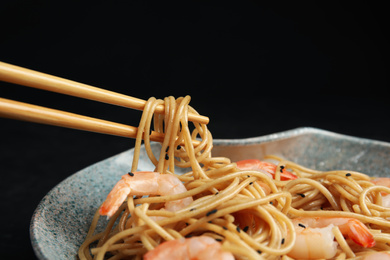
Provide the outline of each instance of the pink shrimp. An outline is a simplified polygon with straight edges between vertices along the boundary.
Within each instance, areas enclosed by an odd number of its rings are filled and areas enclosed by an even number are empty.
[[[100,215],[106,215],[110,217],[115,213],[128,196],[135,195],[172,195],[186,192],[187,190],[181,181],[176,176],[169,174],[161,174],[157,172],[133,172],[135,173],[124,174],[116,184],[109,194],[99,210]],[[193,200],[191,196],[183,199],[165,202],[165,209],[169,211],[176,211],[189,205]]]
[[[390,188],[390,178],[382,177],[378,178],[375,178],[370,181],[376,185],[388,187]],[[385,207],[390,207],[390,194],[389,194],[385,192],[381,192],[382,198],[382,205]]]
[[[237,167],[241,170],[250,170],[261,171],[267,174],[270,178],[274,179],[277,168],[277,165],[267,162],[262,161],[255,159],[246,159],[248,160],[243,160],[236,162]],[[242,228],[248,227],[254,230],[260,225],[260,220],[249,211],[242,211],[234,212],[233,216],[235,217],[235,224]],[[290,172],[282,168],[281,175],[281,180],[289,180],[296,179],[297,176]],[[261,181],[256,181],[268,196],[271,192],[271,188],[265,183]]]
[[[246,159],[248,160],[243,160],[236,162],[238,168],[242,170],[260,170],[264,171],[272,176],[273,180],[275,178],[275,174],[278,166],[272,163],[262,161],[255,159]],[[280,173],[280,176],[282,181],[287,180],[292,180],[297,178],[297,176],[292,173],[291,172],[284,169],[282,169]]]
[[[337,251],[337,242],[334,241],[334,235],[331,229],[335,226],[338,227],[343,235],[348,237],[353,240],[357,244],[366,248],[375,246],[375,241],[373,236],[366,226],[358,220],[353,218],[318,217],[316,218],[303,217],[301,218],[297,218],[292,220],[295,227],[296,235],[296,241],[292,250],[288,254],[288,256],[295,258],[315,259],[320,258],[324,258],[326,259],[334,257]]]
[[[206,236],[201,236],[184,239],[179,239],[167,241],[161,244],[155,248],[144,255],[144,260],[207,260],[211,259],[216,260],[234,260],[233,254],[229,252],[223,251],[221,247],[221,243],[210,237]]]
[[[390,260],[390,252],[386,251],[384,252],[370,252],[365,255],[363,259],[364,260]]]

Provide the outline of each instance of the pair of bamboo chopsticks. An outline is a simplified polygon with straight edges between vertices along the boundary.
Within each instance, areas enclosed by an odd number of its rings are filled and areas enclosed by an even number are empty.
[[[106,103],[130,108],[139,110],[143,110],[146,101],[144,100],[121,94],[80,83],[28,69],[2,62],[0,62],[0,80],[11,83],[74,96]],[[81,130],[132,138],[136,138],[137,132],[137,127],[127,125],[94,118],[29,104],[11,100],[0,98],[0,116],[8,118],[70,128]],[[193,114],[188,114],[188,120],[205,124],[209,122],[208,118],[204,116]],[[162,142],[164,135],[153,131],[149,139]],[[164,113],[164,106],[161,105],[156,108],[156,113]]]

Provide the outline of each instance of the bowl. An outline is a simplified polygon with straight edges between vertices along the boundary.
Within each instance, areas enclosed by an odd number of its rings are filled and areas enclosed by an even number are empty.
[[[94,164],[72,175],[53,188],[40,202],[33,214],[30,227],[30,235],[33,248],[38,259],[69,259],[76,258],[77,252],[87,233],[90,223],[95,212],[113,186],[121,176],[129,171],[134,153],[134,148]],[[319,129],[307,127],[303,127],[291,130],[253,138],[226,140],[214,140],[213,156],[227,156],[233,161],[252,158],[262,159],[266,154],[274,154],[308,167],[320,170],[330,170],[339,169],[359,171],[374,176],[390,176],[390,164],[388,160],[390,153],[390,144],[385,142],[359,138],[343,135]],[[144,149],[142,149],[138,166],[138,170],[153,170],[154,166],[150,162]],[[160,145],[154,142],[151,149],[158,155]],[[102,217],[97,228],[102,229],[105,224],[106,220]],[[184,171],[178,169],[179,173]]]

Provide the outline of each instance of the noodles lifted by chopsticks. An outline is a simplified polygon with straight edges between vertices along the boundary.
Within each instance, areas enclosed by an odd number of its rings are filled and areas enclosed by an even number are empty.
[[[390,188],[375,185],[367,175],[351,171],[339,171],[323,172],[312,170],[275,156],[268,156],[277,166],[274,179],[266,172],[253,169],[243,170],[227,158],[212,157],[212,136],[205,125],[198,123],[188,126],[188,112],[198,114],[189,105],[190,97],[181,98],[168,97],[163,100],[150,98],[145,107],[139,126],[130,178],[137,176],[138,161],[143,137],[146,152],[156,168],[155,171],[164,175],[174,175],[184,184],[185,190],[179,193],[139,194],[128,196],[127,199],[111,217],[103,231],[97,233],[96,228],[99,218],[99,210],[95,214],[88,234],[79,250],[79,259],[102,259],[111,257],[113,259],[142,259],[145,254],[167,241],[192,237],[207,236],[221,244],[221,250],[232,255],[237,259],[289,259],[308,253],[302,258],[313,258],[320,249],[314,248],[314,252],[306,252],[310,246],[304,243],[298,249],[294,246],[311,227],[308,218],[317,220],[316,225],[323,220],[331,219],[331,243],[335,238],[334,253],[331,257],[341,259],[351,257],[364,256],[371,252],[390,250],[390,223],[387,219],[390,213],[389,208],[381,206],[384,192],[390,193]],[[352,223],[355,218],[372,237],[371,243],[365,247],[354,241],[353,234],[345,235],[345,231]],[[158,158],[153,154],[149,137],[153,124],[153,130],[165,134],[165,138],[161,145],[161,150]],[[290,171],[296,179],[280,181],[280,173],[284,170]],[[173,210],[168,209],[168,203],[181,203],[186,198],[192,198],[188,203]],[[154,109],[162,103],[166,109],[164,115],[154,113]],[[189,169],[187,173],[180,175],[175,174],[175,166]],[[196,139],[201,140],[195,147],[192,141]],[[160,175],[154,175],[155,180],[163,179]],[[321,248],[322,243],[315,246]]]

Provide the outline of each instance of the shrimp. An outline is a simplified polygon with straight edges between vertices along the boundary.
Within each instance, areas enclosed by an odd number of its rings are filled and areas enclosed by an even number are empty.
[[[377,178],[370,181],[376,185],[388,187],[390,188],[390,178],[382,177],[381,178]],[[382,206],[386,207],[390,207],[390,194],[389,194],[385,192],[381,192],[382,198]]]
[[[221,250],[221,243],[210,237],[206,236],[199,236],[195,237],[184,239],[185,238],[167,241],[166,241],[144,255],[144,260],[190,260],[194,259],[201,260],[207,260],[211,259],[216,260],[234,260],[234,257],[232,253]]]
[[[379,185],[387,187],[390,187],[390,178],[384,177],[381,177],[373,179],[370,181],[376,185]]]
[[[246,159],[248,160],[243,160],[236,162],[237,167],[241,170],[251,170],[260,171],[266,174],[272,179],[274,179],[276,170],[277,170],[277,165],[267,162],[262,161],[255,159]],[[233,213],[233,215],[235,218],[235,224],[242,228],[250,227],[253,231],[260,226],[260,221],[258,218],[248,211],[243,210]],[[281,169],[281,180],[290,180],[295,179],[298,177],[285,169]],[[261,181],[257,181],[257,184],[261,187],[265,194],[265,195],[269,195],[271,192],[271,188],[265,183]]]
[[[240,170],[250,170],[265,171],[270,177],[274,179],[277,168],[277,165],[276,165],[272,163],[262,161],[255,159],[249,159],[247,160],[243,160],[236,162],[237,166]],[[291,172],[281,168],[280,177],[282,181],[287,180],[292,180],[297,178],[297,176],[292,173]]]
[[[334,257],[337,251],[337,247],[338,243],[334,241],[334,235],[331,229],[335,226],[338,227],[343,235],[348,237],[357,244],[365,248],[375,246],[375,241],[373,235],[363,223],[356,219],[352,218],[319,217],[315,218],[304,217],[293,219],[292,221],[295,227],[296,235],[296,241],[292,250],[288,254],[288,256],[295,258],[315,259],[320,258],[324,258],[326,259]]]
[[[105,215],[109,218],[115,213],[128,196],[135,195],[172,195],[182,193],[187,191],[184,185],[176,176],[169,174],[161,174],[157,172],[144,172],[136,172],[123,175],[108,195],[106,199],[103,203],[99,211],[100,215]],[[183,199],[165,202],[165,209],[173,212],[181,209],[189,205],[193,201],[192,197],[187,197]]]
[[[364,256],[363,260],[390,260],[390,252],[386,251],[384,252],[373,252],[368,253]]]

